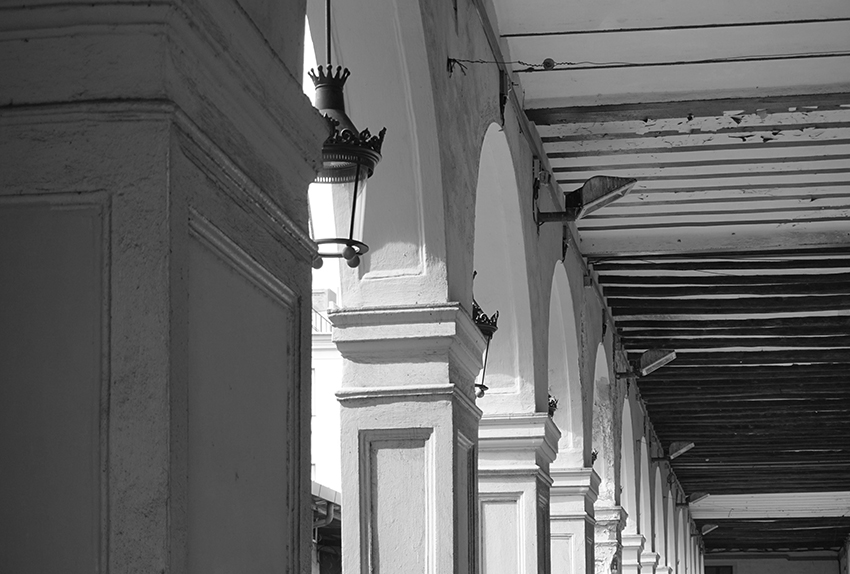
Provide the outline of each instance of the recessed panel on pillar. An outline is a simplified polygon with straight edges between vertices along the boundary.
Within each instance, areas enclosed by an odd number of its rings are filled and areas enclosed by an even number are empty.
[[[105,206],[81,203],[77,196],[58,195],[36,199],[6,198],[0,201],[0,462],[0,573],[48,572],[89,573],[101,571],[102,534],[101,475],[104,450],[100,416],[106,358],[103,329],[104,307],[103,271]]]
[[[368,525],[363,542],[361,572],[373,574],[413,573],[436,574],[434,515],[438,510],[434,495],[434,462],[432,432],[428,428],[361,430],[360,443],[361,491],[360,495],[361,517]]]
[[[222,236],[208,228],[190,243],[189,255],[188,458],[188,539],[189,571],[195,573],[224,572],[297,572],[297,494],[298,442],[293,433],[293,406],[297,401],[298,313],[284,286]]]
[[[508,494],[482,498],[480,506],[480,515],[482,540],[481,545],[482,559],[481,570],[482,574],[516,574],[523,571],[522,565],[524,561],[519,546],[520,537],[518,533],[520,528],[520,493]]]

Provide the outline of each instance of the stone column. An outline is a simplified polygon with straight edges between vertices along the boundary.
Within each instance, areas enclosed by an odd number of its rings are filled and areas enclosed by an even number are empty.
[[[622,534],[622,564],[621,569],[624,574],[640,574],[641,570],[641,556],[644,550],[645,540],[644,536],[640,534],[635,533],[631,534]]]
[[[343,571],[347,574],[370,574],[374,572],[408,572],[472,574],[476,573],[476,469],[479,411],[474,402],[473,381],[481,366],[484,341],[466,310],[452,303],[398,307],[345,309],[331,313],[335,340],[344,359],[342,388],[337,395],[341,404],[343,524]]]
[[[655,571],[656,574],[673,574],[673,568],[666,564],[664,565],[660,565],[656,566]]]
[[[524,415],[486,415],[481,421],[479,432],[479,505],[481,521],[481,573],[486,574],[525,574],[546,573],[550,572],[549,539],[549,495],[552,482],[549,473],[549,465],[555,457],[560,433],[551,418],[545,413],[533,413]]]
[[[611,574],[611,567],[616,559],[617,569],[622,562],[620,554],[620,533],[625,524],[626,514],[622,507],[618,506],[597,505],[595,509],[596,522],[595,535],[595,574]]]
[[[659,562],[659,555],[655,552],[649,551],[645,551],[641,554],[640,561],[640,574],[655,574],[657,566]]]
[[[550,492],[550,513],[552,574],[594,574],[594,530],[595,526],[594,505],[597,498],[600,478],[592,468],[570,469],[552,468],[550,472],[553,482]]]
[[[327,127],[300,91],[304,4],[291,0],[246,3],[242,11],[233,0],[132,2],[45,2],[22,0],[2,7],[0,78],[0,420],[0,529],[4,534],[0,570],[7,572],[103,572],[177,574],[213,571],[305,572],[309,564],[311,515],[309,469],[310,379],[309,305],[312,245],[304,205]]]

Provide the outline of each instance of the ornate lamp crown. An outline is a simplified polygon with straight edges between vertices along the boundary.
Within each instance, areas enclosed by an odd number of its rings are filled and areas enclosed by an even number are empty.
[[[488,317],[483,311],[479,304],[473,298],[473,320],[481,333],[489,341],[493,336],[493,335],[498,329],[497,325],[499,316],[499,311],[497,310],[493,315]]]
[[[387,128],[383,129],[374,137],[367,128],[359,132],[345,112],[344,95],[343,88],[351,71],[338,65],[334,71],[332,66],[317,66],[317,71],[311,70],[307,73],[314,83],[316,91],[316,106],[328,121],[330,134],[323,145],[323,168],[319,171],[316,181],[322,183],[343,183],[353,181],[358,175],[358,164],[361,171],[360,176],[371,177],[377,164],[381,158],[381,149]]]

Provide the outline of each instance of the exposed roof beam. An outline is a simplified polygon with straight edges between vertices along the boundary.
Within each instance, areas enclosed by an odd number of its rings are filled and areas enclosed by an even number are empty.
[[[724,495],[711,496],[690,505],[690,512],[693,519],[750,518],[793,518],[816,517],[837,517],[850,516],[850,492],[809,492],[769,494]]]

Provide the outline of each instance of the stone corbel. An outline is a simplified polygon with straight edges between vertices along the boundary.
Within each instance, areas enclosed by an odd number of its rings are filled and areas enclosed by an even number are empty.
[[[481,420],[479,428],[479,476],[490,474],[501,474],[506,472],[539,474],[550,485],[549,464],[555,459],[560,432],[551,418],[545,413],[529,413],[531,414],[485,415]]]
[[[348,360],[344,385],[358,387],[374,387],[377,381],[389,382],[393,385],[418,386],[449,380],[463,387],[464,393],[473,396],[473,383],[481,368],[485,342],[468,312],[457,303],[411,306],[373,307],[334,310],[328,314],[334,326],[333,339],[344,358]]]
[[[651,551],[644,551],[641,555],[640,559],[641,569],[641,574],[655,574],[659,561],[659,554]]]

